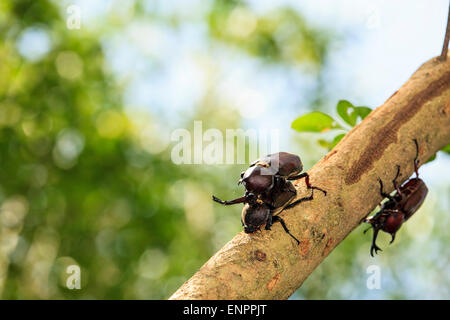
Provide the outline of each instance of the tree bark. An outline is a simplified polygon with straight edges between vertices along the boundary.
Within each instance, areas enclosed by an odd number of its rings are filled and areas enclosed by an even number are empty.
[[[382,199],[379,192],[378,178],[382,178],[386,191],[393,191],[392,181],[396,173],[396,165],[401,165],[401,182],[405,181],[414,171],[413,161],[416,151],[413,139],[418,139],[420,164],[424,163],[434,154],[450,142],[450,61],[434,58],[420,67],[405,84],[386,101],[346,135],[337,146],[309,170],[311,183],[328,191],[326,198],[321,192],[315,192],[313,201],[306,202],[280,213],[290,230],[300,241],[300,246],[285,233],[279,223],[274,224],[271,231],[262,230],[252,234],[239,233],[203,265],[199,271],[173,294],[169,299],[286,299],[299,288],[309,275],[346,236],[361,223],[362,219],[367,216]],[[309,194],[302,179],[295,183],[299,198]],[[370,240],[367,236],[365,244],[369,255]]]

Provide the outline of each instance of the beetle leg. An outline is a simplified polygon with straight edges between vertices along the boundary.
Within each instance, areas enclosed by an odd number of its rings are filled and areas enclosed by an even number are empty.
[[[217,202],[223,205],[231,205],[246,202],[247,198],[246,194],[245,196],[232,200],[228,201],[224,201],[214,196],[212,196],[213,201]]]
[[[368,230],[372,228],[374,231],[372,240],[372,244],[370,249],[370,253],[372,257],[374,257],[373,252],[374,251],[375,251],[376,255],[378,251],[382,251],[376,244],[376,240],[380,229],[379,225],[377,225],[375,220],[373,218],[379,215],[382,211],[381,211],[374,216],[374,217],[365,219],[365,222],[371,224],[371,227],[370,227],[362,232],[365,234]]]
[[[392,236],[390,243],[388,244],[392,244],[394,242],[396,233],[392,233],[394,234],[391,234],[391,238]]]
[[[390,200],[393,200],[393,197],[389,194],[385,193],[383,190],[383,183],[381,179],[380,178],[378,179],[380,186],[380,195],[381,193],[382,197],[387,198]],[[381,207],[381,202],[380,205]]]
[[[393,185],[395,189],[396,189],[398,194],[400,195],[402,194],[398,185],[397,184],[397,180],[400,174],[400,167],[401,166],[397,165],[397,172],[396,176],[393,180]]]
[[[297,200],[290,204],[283,208],[285,209],[282,210],[292,208],[300,203],[305,201],[309,201],[313,200],[313,196],[314,190],[313,188],[311,191],[311,196],[305,197]]]
[[[302,174],[286,178],[288,179],[286,180],[297,180],[303,178],[305,178],[305,182],[308,189],[315,189],[320,191],[324,193],[325,197],[327,194],[328,193],[324,190],[318,187],[314,186],[311,185],[309,179],[309,174],[306,172],[302,173]]]
[[[297,180],[308,176],[308,174],[309,173],[305,172],[298,175],[292,176],[285,178],[288,180]]]
[[[281,224],[285,232],[289,234],[297,243],[299,246],[300,242],[296,237],[291,234],[286,225],[283,219],[279,216],[273,216],[272,218],[272,222],[274,222],[279,221]]]
[[[378,252],[383,250],[376,245],[376,241],[378,234],[378,233],[380,229],[376,228],[374,228],[373,239],[372,238],[372,243],[370,251],[371,256],[374,257],[373,252],[374,250],[376,255]]]
[[[419,177],[418,168],[419,159],[418,161],[419,152],[419,148],[418,144],[417,139],[413,139],[414,143],[415,141],[416,149],[416,155],[414,161],[414,167],[417,179]]]
[[[272,213],[270,213],[267,219],[266,226],[265,225],[265,230],[271,230],[271,227],[273,223],[273,218]]]

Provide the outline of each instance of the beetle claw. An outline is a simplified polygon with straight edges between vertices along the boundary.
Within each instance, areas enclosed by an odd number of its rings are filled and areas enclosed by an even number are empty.
[[[382,251],[382,249],[377,246],[376,243],[377,236],[380,229],[376,228],[374,228],[373,238],[372,239],[372,243],[370,251],[371,256],[374,257],[373,252],[374,250],[376,255],[377,253],[378,255],[378,251]]]
[[[313,189],[318,190],[324,193],[324,196],[327,196],[327,191],[324,190],[318,187],[312,186],[309,188]]]
[[[390,242],[388,243],[391,244],[394,242],[395,238],[395,235],[397,234],[393,233],[395,234],[391,234],[391,238],[392,237]]]
[[[373,251],[375,251],[375,254],[378,254],[378,251],[382,251],[381,247],[380,249],[375,243],[374,245],[372,245],[370,252],[371,256],[374,257]]]

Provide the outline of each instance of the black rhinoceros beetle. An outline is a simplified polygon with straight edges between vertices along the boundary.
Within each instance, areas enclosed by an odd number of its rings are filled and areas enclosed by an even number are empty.
[[[387,233],[391,234],[391,244],[395,239],[396,233],[400,228],[420,207],[424,201],[428,192],[427,186],[425,185],[424,181],[419,178],[418,169],[418,160],[419,148],[417,140],[413,140],[416,146],[416,156],[414,160],[414,165],[416,177],[408,180],[400,187],[397,183],[397,179],[400,174],[400,166],[397,166],[397,172],[396,176],[393,180],[393,185],[396,191],[392,196],[383,191],[383,182],[379,178],[380,189],[380,193],[383,197],[388,199],[388,201],[380,205],[381,209],[373,216],[365,219],[363,222],[370,223],[374,231],[370,253],[373,258],[373,252],[383,251],[376,245],[376,239],[379,231],[381,230]]]
[[[244,196],[230,201],[224,201],[213,196],[213,200],[224,205],[231,205],[239,203],[245,203],[242,213],[241,220],[245,233],[252,233],[259,229],[263,224],[266,224],[265,229],[269,231],[273,222],[279,221],[287,233],[299,243],[299,242],[289,231],[283,219],[276,215],[284,209],[292,207],[304,201],[308,201],[313,199],[313,193],[314,189],[322,191],[326,196],[326,190],[310,185],[308,173],[301,173],[303,166],[300,158],[296,155],[285,152],[276,153],[268,155],[251,163],[248,169],[241,173],[241,177],[238,184],[243,184],[246,190]],[[311,196],[299,199],[293,202],[296,196],[296,189],[289,180],[294,180],[304,178],[307,188],[312,190]]]

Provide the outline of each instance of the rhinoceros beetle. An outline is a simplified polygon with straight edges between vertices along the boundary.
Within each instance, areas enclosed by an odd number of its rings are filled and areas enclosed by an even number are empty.
[[[379,231],[381,230],[391,235],[391,244],[395,239],[396,233],[400,228],[420,207],[424,201],[428,192],[427,186],[425,185],[424,181],[419,178],[418,167],[419,159],[418,161],[419,148],[417,140],[413,140],[416,146],[416,156],[414,160],[414,166],[416,177],[409,179],[402,185],[398,185],[397,180],[400,174],[400,166],[397,165],[397,173],[392,182],[396,192],[392,195],[388,194],[383,191],[383,182],[379,178],[380,192],[383,198],[388,198],[387,202],[380,204],[381,209],[373,216],[365,219],[364,222],[372,224],[370,228],[365,230],[364,233],[372,227],[374,231],[370,253],[373,258],[373,252],[383,251],[376,245],[376,239]]]
[[[239,203],[244,203],[241,219],[242,224],[246,233],[252,233],[259,229],[263,224],[266,224],[265,229],[269,231],[271,226],[274,222],[279,221],[287,233],[299,243],[299,242],[289,231],[283,219],[276,215],[284,209],[292,207],[304,201],[312,200],[314,190],[321,190],[326,196],[326,191],[318,187],[312,186],[309,181],[309,177],[308,173],[302,173],[303,167],[301,160],[297,155],[285,152],[273,153],[251,163],[248,169],[242,172],[238,184],[243,184],[246,190],[244,196],[230,201],[222,201],[213,195],[213,200],[224,205],[231,205]],[[293,180],[304,178],[307,188],[313,190],[310,196],[293,201],[296,196],[296,189],[289,180]]]
[[[308,201],[313,199],[313,195],[314,189],[312,189],[312,193],[310,196],[299,199],[293,202],[292,201],[295,197],[297,193],[295,188],[290,181],[282,179],[276,179],[275,185],[272,189],[271,195],[272,199],[271,204],[267,203],[260,199],[257,199],[253,204],[245,203],[241,216],[241,222],[244,228],[244,232],[248,233],[252,233],[256,231],[265,223],[265,230],[270,230],[273,223],[279,221],[281,224],[285,232],[287,233],[299,244],[299,240],[293,235],[291,234],[284,221],[278,214],[283,210],[295,206],[304,201]]]

